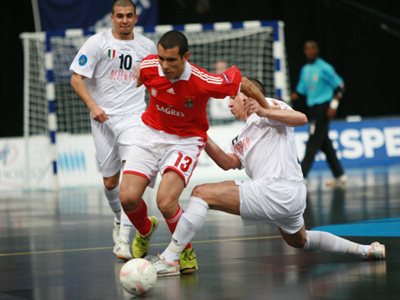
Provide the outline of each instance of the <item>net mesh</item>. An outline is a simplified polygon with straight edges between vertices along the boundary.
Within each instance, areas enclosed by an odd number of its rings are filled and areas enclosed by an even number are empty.
[[[235,65],[240,69],[243,75],[256,78],[263,82],[269,97],[276,97],[274,80],[275,61],[273,55],[273,45],[274,39],[272,27],[260,27],[248,29],[243,28],[224,30],[213,30],[191,31],[184,32],[189,42],[190,61],[196,65],[214,73],[216,61],[226,61],[228,66]],[[57,126],[57,133],[69,133],[74,134],[91,133],[89,111],[85,104],[78,97],[70,85],[70,75],[69,67],[77,52],[90,35],[79,36],[51,36],[50,45],[53,57]],[[25,78],[25,103],[27,115],[25,119],[25,131],[25,135],[37,135],[48,134],[48,106],[46,98],[45,42],[44,37],[36,34],[23,34],[25,57]],[[234,121],[231,117],[215,118],[208,110],[210,125],[219,124]],[[163,32],[146,32],[141,33],[157,43]],[[150,100],[146,92],[146,102]]]

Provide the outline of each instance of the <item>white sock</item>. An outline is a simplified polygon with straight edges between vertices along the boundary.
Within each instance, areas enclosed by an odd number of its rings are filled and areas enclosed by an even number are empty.
[[[122,238],[123,238],[129,241],[130,239],[130,233],[133,227],[132,223],[131,222],[127,216],[123,209],[121,211],[120,225],[121,223],[119,237]]]
[[[366,256],[370,247],[369,245],[361,245],[345,239],[339,237],[327,232],[319,231],[306,231],[306,242],[303,249],[312,249],[319,250],[327,252],[336,253],[343,253],[356,254],[362,257]]]
[[[119,198],[119,186],[112,190],[108,190],[108,189],[104,187],[104,192],[107,199],[111,208],[115,215],[117,221],[120,222],[121,218],[121,206]]]
[[[172,240],[166,250],[161,254],[167,262],[172,263],[179,259],[180,255],[186,246],[192,239],[199,230],[203,227],[209,207],[207,203],[203,200],[192,195],[188,202],[188,207],[182,215],[172,236]]]

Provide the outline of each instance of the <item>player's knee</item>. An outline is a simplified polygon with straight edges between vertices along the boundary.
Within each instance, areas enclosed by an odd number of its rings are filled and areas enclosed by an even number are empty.
[[[169,218],[169,217],[174,215],[175,214],[178,207],[178,200],[171,197],[165,196],[163,197],[157,197],[157,204],[158,208],[163,215],[165,217]]]
[[[121,203],[121,205],[125,211],[129,211],[133,209],[137,205],[136,201],[132,198],[130,192],[124,189],[121,189],[119,194],[119,198]]]
[[[303,249],[306,242],[306,239],[300,238],[296,238],[294,239],[285,239],[285,242],[290,246],[299,249]]]
[[[119,183],[119,177],[113,176],[114,177],[104,178],[103,179],[104,185],[106,189],[110,191],[118,187]]]
[[[192,196],[199,198],[207,202],[207,188],[205,184],[196,186],[195,187],[192,192]]]
[[[104,183],[105,188],[110,191],[118,187],[118,182],[106,181]]]

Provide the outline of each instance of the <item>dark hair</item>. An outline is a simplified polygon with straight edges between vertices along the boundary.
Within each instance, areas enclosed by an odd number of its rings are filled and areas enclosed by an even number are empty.
[[[114,10],[115,6],[127,7],[128,6],[133,6],[135,15],[136,15],[136,6],[134,2],[130,0],[115,0],[113,4],[112,3],[111,13],[114,14]]]
[[[177,47],[179,47],[179,53],[182,58],[187,51],[188,53],[188,42],[186,37],[182,32],[174,30],[164,33],[163,35],[160,39],[158,43],[160,45],[165,49],[171,49]]]
[[[307,40],[304,44],[304,48],[306,45],[307,44],[311,44],[314,45],[319,51],[319,46],[317,42],[313,40]]]
[[[264,86],[260,81],[256,79],[251,77],[247,77],[250,82],[252,82],[253,85],[261,91],[264,96],[266,95],[266,91]]]

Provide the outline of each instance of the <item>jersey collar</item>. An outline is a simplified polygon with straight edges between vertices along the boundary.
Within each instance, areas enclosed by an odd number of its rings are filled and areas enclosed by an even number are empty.
[[[169,80],[173,83],[179,81],[179,80],[183,80],[188,81],[191,75],[191,69],[192,69],[191,65],[187,60],[185,63],[185,67],[184,71],[180,77],[179,79]],[[158,65],[158,70],[160,78],[161,77],[165,77],[165,76],[160,65]]]

